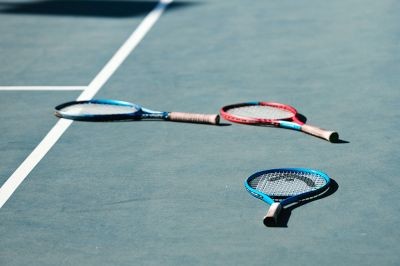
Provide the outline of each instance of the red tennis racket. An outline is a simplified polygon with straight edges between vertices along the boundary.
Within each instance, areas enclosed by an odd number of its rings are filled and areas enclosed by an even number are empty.
[[[229,121],[244,124],[255,124],[268,125],[301,131],[309,134],[332,142],[336,142],[339,140],[339,136],[337,132],[327,130],[306,124],[299,119],[297,110],[291,106],[279,103],[269,102],[248,102],[246,103],[241,103],[224,106],[220,111],[223,118]]]

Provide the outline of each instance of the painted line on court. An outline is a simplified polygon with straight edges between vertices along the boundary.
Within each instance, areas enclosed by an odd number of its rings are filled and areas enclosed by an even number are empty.
[[[130,53],[131,53],[144,37],[163,13],[168,5],[173,0],[161,0],[158,4],[145,18],[135,31],[121,47],[118,51],[102,70],[99,73],[90,84],[88,88],[79,96],[78,100],[90,100],[107,81],[115,71],[123,62]]]
[[[144,19],[132,34],[114,55],[77,99],[80,100],[88,100],[92,98],[108,80],[112,75],[146,35],[163,13],[172,0],[161,0],[157,5]],[[72,120],[60,119],[39,144],[32,152],[0,188],[0,209],[5,204],[15,191],[34,168],[54,145],[68,128],[72,124]]]
[[[0,91],[81,91],[85,90],[88,86],[0,86]]]

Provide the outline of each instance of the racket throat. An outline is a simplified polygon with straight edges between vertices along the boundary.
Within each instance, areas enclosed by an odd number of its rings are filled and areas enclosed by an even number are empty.
[[[142,113],[141,116],[142,119],[168,119],[168,112],[154,112],[150,113]]]
[[[295,130],[301,131],[302,126],[298,124],[293,122],[283,121],[278,121],[278,125],[282,128],[290,129]]]

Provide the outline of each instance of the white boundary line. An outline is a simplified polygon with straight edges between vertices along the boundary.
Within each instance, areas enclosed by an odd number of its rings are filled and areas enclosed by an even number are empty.
[[[161,0],[158,4],[144,19],[132,34],[103,68],[86,89],[82,93],[78,98],[78,100],[82,100],[91,99],[108,80],[115,71],[135,48],[158,20],[172,0]],[[0,188],[0,209],[5,204],[19,186],[34,168],[42,159],[63,134],[68,128],[72,124],[72,120],[60,119],[39,144],[32,152]]]
[[[85,90],[88,86],[0,86],[0,91],[81,91]]]

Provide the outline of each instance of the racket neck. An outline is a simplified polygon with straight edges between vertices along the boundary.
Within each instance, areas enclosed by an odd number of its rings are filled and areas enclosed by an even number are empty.
[[[169,114],[168,112],[159,112],[148,110],[142,110],[141,118],[146,119],[167,119]]]
[[[299,123],[292,122],[281,120],[282,121],[277,121],[277,125],[278,125],[283,128],[291,129],[300,131],[301,129],[301,125],[297,124]]]

